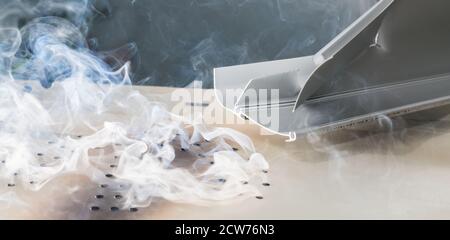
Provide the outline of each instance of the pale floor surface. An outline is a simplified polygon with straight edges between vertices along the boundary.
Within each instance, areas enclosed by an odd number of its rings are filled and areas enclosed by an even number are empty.
[[[393,133],[381,132],[369,133],[365,131],[343,131],[322,136],[318,142],[313,144],[305,138],[292,143],[286,143],[285,138],[277,136],[261,136],[260,131],[256,126],[242,125],[227,126],[237,129],[251,136],[258,151],[264,154],[271,166],[270,175],[271,187],[262,188],[264,192],[264,200],[250,199],[236,203],[207,207],[201,207],[163,202],[156,203],[147,209],[141,209],[135,213],[125,212],[109,213],[91,213],[86,207],[86,203],[95,193],[97,187],[84,178],[75,176],[57,179],[38,193],[23,192],[18,187],[17,192],[30,206],[7,205],[5,202],[0,205],[0,218],[53,219],[98,219],[102,218],[149,219],[367,219],[415,219],[422,218],[433,219],[450,218],[450,129],[450,121],[443,119],[433,122],[428,122],[413,116],[406,123],[408,128],[401,128]],[[170,102],[170,93],[172,89],[140,87],[140,91],[149,96],[155,96],[155,93],[165,93],[161,98],[166,100],[169,107],[179,102]],[[75,189],[72,196],[61,196],[61,189]],[[84,191],[75,191],[82,185]],[[399,120],[396,124],[404,123]]]

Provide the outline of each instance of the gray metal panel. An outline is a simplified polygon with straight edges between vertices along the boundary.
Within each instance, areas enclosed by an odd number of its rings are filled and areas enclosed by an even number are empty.
[[[444,75],[422,80],[408,81],[394,85],[389,85],[371,89],[367,89],[343,94],[310,100],[301,106],[293,113],[290,106],[273,106],[272,112],[279,111],[279,123],[274,125],[268,124],[262,126],[276,132],[287,135],[291,132],[295,132],[301,134],[309,131],[320,130],[327,130],[339,128],[343,126],[359,123],[363,123],[369,120],[373,120],[380,116],[387,115],[396,116],[437,106],[450,101],[450,75]],[[257,108],[244,108],[240,109],[244,115],[255,118],[261,114],[261,109]],[[274,115],[272,121],[277,121]],[[426,88],[426,94],[423,93]]]
[[[356,59],[367,49],[374,45],[379,29],[387,10],[390,10],[393,2],[393,0],[385,0],[379,2],[366,14],[356,21],[356,23],[348,28],[340,35],[328,45],[323,48],[315,57],[315,59],[322,59],[323,63],[312,73],[299,95],[295,107],[297,108],[309,98],[313,97],[321,86],[328,83],[334,79],[334,76],[344,69],[345,69],[347,65]]]
[[[237,113],[246,115],[262,126],[274,132],[292,137],[293,133],[304,133],[311,130],[332,129],[359,123],[385,115],[398,115],[434,107],[449,103],[450,95],[450,16],[450,1],[444,0],[425,1],[421,0],[397,0],[393,3],[389,0],[379,2],[370,12],[357,21],[364,24],[355,24],[334,40],[313,58],[313,62],[317,67],[312,71],[309,79],[297,78],[298,84],[303,85],[296,105],[290,100],[275,104],[268,102],[258,102],[259,98],[249,104],[242,102],[238,103]],[[301,65],[296,68],[292,66],[287,67],[285,72],[270,73],[257,79],[240,79],[241,85],[251,89],[285,89],[293,84],[284,84],[286,79],[295,80],[295,74],[286,73],[302,69]],[[274,126],[269,124],[259,115],[267,113],[267,108],[280,115],[272,115],[272,123],[278,121]],[[281,93],[281,97],[291,96],[292,94]],[[278,87],[281,83],[285,87]],[[349,35],[354,37],[348,40]],[[365,29],[359,29],[364,25]],[[297,90],[301,87],[292,88]]]
[[[378,32],[378,40],[375,46],[368,42],[357,58],[344,61],[344,65],[332,75],[327,76],[327,82],[315,93],[313,97],[330,95],[387,84],[393,84],[397,82],[408,81],[428,76],[450,73],[450,13],[450,0],[434,0],[430,1],[416,0],[396,0],[385,16]]]

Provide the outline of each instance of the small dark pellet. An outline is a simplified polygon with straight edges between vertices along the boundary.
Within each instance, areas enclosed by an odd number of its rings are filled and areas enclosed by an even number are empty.
[[[202,145],[199,143],[195,143],[194,146],[200,147]]]
[[[102,184],[101,183],[100,188],[107,188],[109,186],[106,184]]]
[[[268,173],[270,172],[267,170],[263,170],[262,172],[267,174]]]
[[[114,178],[114,175],[112,174],[105,174],[105,177],[110,178]]]
[[[262,185],[267,187],[271,185],[270,183],[263,183]]]
[[[181,148],[182,153],[183,152],[186,152],[188,150],[184,148]]]
[[[211,161],[210,164],[213,165],[216,163],[213,161]]]
[[[15,187],[17,185],[13,184],[7,184],[8,187]]]
[[[225,179],[218,179],[219,182],[225,183],[227,180]]]
[[[41,153],[37,153],[37,156],[43,156],[45,154]]]
[[[93,206],[89,209],[92,211],[99,211],[100,209],[101,208],[97,206]]]
[[[239,151],[239,149],[234,147],[231,149],[234,151]]]
[[[261,199],[265,199],[261,196],[257,196],[256,199],[263,200]]]
[[[104,195],[96,195],[95,198],[98,199],[103,199],[104,197]]]
[[[132,212],[138,212],[138,208],[130,208],[129,211]]]
[[[250,183],[247,181],[245,181],[241,184],[248,185]]]
[[[109,209],[113,212],[119,211],[119,208],[117,207],[112,207]]]
[[[115,195],[114,198],[117,199],[121,199],[124,197],[121,195]]]
[[[117,165],[112,164],[111,166],[110,164],[110,168],[117,168]]]

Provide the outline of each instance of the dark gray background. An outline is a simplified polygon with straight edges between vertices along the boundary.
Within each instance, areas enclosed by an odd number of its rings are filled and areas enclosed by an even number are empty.
[[[213,68],[217,67],[296,57],[313,54],[317,51],[378,0],[0,0],[0,27],[22,27],[37,17],[55,16],[66,18],[81,29],[82,33],[86,35],[90,48],[95,51],[115,69],[127,60],[132,59],[132,79],[135,84],[185,87],[195,80],[202,81],[204,87],[211,88],[213,81]],[[114,52],[108,51],[117,48],[121,50]]]
[[[133,62],[134,82],[138,84],[185,87],[194,80],[204,81],[203,87],[212,87],[212,69],[216,67],[295,57],[313,54],[377,1],[375,0],[133,0],[111,0],[104,13],[96,17],[89,31],[89,36],[96,39],[98,50],[110,50],[129,42],[136,43],[138,55]]]

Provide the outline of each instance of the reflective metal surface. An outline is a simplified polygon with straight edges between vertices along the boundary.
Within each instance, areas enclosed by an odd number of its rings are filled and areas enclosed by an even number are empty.
[[[215,69],[215,89],[218,96],[226,95],[226,89],[239,89],[242,94],[235,102],[225,102],[219,98],[220,102],[227,108],[234,110],[237,114],[244,115],[270,131],[294,138],[297,133],[301,134],[313,130],[327,130],[351,126],[373,120],[386,115],[399,115],[447,104],[450,90],[450,14],[450,2],[442,0],[431,1],[411,0],[381,0],[359,19],[314,56],[271,62]],[[264,89],[279,90],[279,99],[266,100],[260,93]],[[277,120],[279,124],[267,124],[259,116],[268,109],[279,114],[271,114],[272,122]]]

